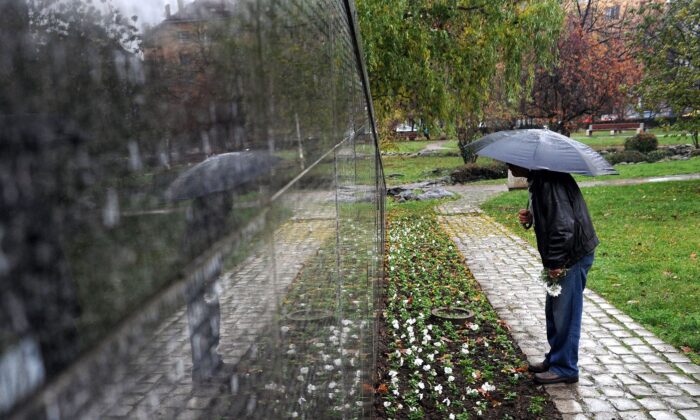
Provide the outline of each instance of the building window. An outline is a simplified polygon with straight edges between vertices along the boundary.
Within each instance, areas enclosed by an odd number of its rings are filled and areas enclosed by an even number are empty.
[[[608,7],[605,8],[605,15],[606,19],[611,20],[619,19],[620,12],[620,8],[619,4],[614,6]]]
[[[191,34],[189,32],[183,31],[181,31],[177,33],[178,39],[180,43],[184,43],[188,42],[191,38]]]

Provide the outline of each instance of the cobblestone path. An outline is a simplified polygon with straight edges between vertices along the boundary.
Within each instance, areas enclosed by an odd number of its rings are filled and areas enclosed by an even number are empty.
[[[256,343],[261,332],[270,322],[275,313],[278,298],[284,294],[305,263],[335,231],[335,219],[319,217],[306,219],[298,215],[274,232],[276,242],[274,253],[276,257],[273,276],[269,259],[270,250],[265,248],[254,252],[232,271],[223,274],[220,279],[221,333],[219,349],[226,363],[236,365],[243,355]],[[151,343],[134,356],[127,370],[113,386],[107,386],[101,398],[92,402],[85,417],[104,418],[152,418],[185,419],[208,418],[205,409],[210,409],[220,395],[220,391],[203,391],[192,387],[191,371],[192,367],[191,347],[186,310],[182,308],[162,323]]]
[[[597,294],[587,289],[584,296],[584,313],[580,349],[580,382],[574,385],[559,384],[546,387],[565,419],[700,419],[700,367],[607,302]],[[479,209],[479,204],[492,194],[501,190],[502,186],[485,186],[474,189],[454,188],[465,197],[438,207],[439,220],[466,259],[467,264],[501,318],[511,327],[513,336],[530,361],[539,362],[548,348],[546,340],[544,307],[545,293],[538,281],[541,265],[537,251],[528,243],[510,232]]]

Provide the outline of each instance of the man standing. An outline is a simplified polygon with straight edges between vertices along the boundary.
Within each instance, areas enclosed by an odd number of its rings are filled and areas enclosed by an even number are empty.
[[[592,224],[588,210],[579,188],[570,174],[543,170],[531,171],[524,168],[509,164],[509,168],[515,177],[528,177],[531,208],[519,210],[519,220],[526,228],[534,224],[538,248],[544,267],[550,278],[556,279],[561,287],[561,293],[557,296],[547,295],[545,305],[547,337],[550,349],[541,363],[529,365],[528,370],[535,373],[535,381],[541,384],[566,383],[574,383],[578,381],[578,354],[583,304],[583,291],[586,285],[587,274],[594,260],[594,250],[599,242]]]

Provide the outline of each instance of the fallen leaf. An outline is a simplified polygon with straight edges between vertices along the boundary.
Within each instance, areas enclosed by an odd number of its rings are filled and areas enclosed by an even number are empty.
[[[696,260],[697,258],[697,254],[696,252],[692,252],[690,255],[690,257],[692,260]]]
[[[384,394],[388,393],[388,388],[386,384],[382,383],[377,388],[376,392],[379,394]]]
[[[691,353],[693,352],[692,348],[691,348],[687,346],[681,346],[681,350],[685,353]]]
[[[374,393],[374,388],[372,385],[365,383],[363,383],[362,386],[363,391],[366,393]]]

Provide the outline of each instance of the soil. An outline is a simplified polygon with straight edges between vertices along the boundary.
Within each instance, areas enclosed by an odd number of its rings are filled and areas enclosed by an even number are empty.
[[[523,419],[562,419],[561,415],[542,386],[534,383],[532,374],[526,371],[526,357],[517,346],[513,344],[517,357],[522,361],[521,370],[526,379],[513,384],[510,380],[512,373],[498,371],[494,372],[494,379],[492,384],[496,386],[496,390],[490,393],[489,398],[491,405],[482,416],[472,416],[472,418],[491,419],[502,419],[506,418]],[[381,389],[382,385],[386,383],[387,373],[389,369],[388,356],[387,325],[386,320],[382,315],[378,322],[378,351],[376,371],[379,379],[375,384],[375,389]],[[487,366],[502,365],[497,361],[501,358],[512,360],[512,354],[508,355],[499,352],[497,345],[493,345],[488,348],[481,346],[470,348],[470,353],[473,357],[475,367],[480,370]],[[471,339],[482,337],[495,344],[498,334],[494,325],[487,322],[483,322],[479,331],[462,330]],[[436,410],[434,406],[427,405],[430,399],[426,398],[421,401],[425,419],[445,419],[445,414]],[[375,394],[375,401],[376,417],[382,419],[388,418],[382,403],[381,394]],[[533,398],[542,398],[541,411],[536,414],[529,411]],[[463,377],[459,376],[455,381],[459,389],[464,389],[469,386],[475,386],[465,382]],[[476,400],[467,398],[462,402],[473,414]],[[460,351],[460,342],[447,343],[449,348],[455,354]],[[409,411],[405,408],[392,417],[403,419],[409,416]],[[405,366],[399,372],[399,376],[408,376],[411,369]],[[382,313],[386,307],[386,297],[383,297],[378,313]],[[515,397],[510,399],[500,390],[504,389],[511,393],[515,393]],[[508,333],[508,338],[514,343],[513,337]],[[445,373],[439,372],[438,377],[444,377]],[[440,324],[437,320],[434,324]]]

